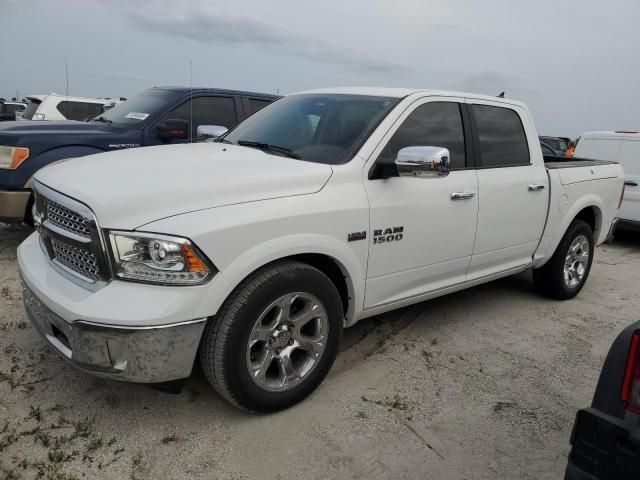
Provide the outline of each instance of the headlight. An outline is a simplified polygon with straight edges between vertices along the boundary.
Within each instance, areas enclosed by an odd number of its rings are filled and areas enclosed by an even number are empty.
[[[113,270],[116,277],[127,280],[172,285],[195,285],[204,283],[216,273],[215,269],[204,255],[189,240],[185,238],[149,233],[110,231],[109,236],[113,258]]]
[[[0,169],[16,169],[29,155],[29,149],[25,147],[20,147],[0,146]]]

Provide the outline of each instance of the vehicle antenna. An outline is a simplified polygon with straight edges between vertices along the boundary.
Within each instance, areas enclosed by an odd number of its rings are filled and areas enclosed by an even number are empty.
[[[193,98],[192,97],[193,89],[192,70],[193,62],[194,61],[190,60],[190,123],[189,127],[190,137],[190,143],[194,142],[193,141],[193,101],[192,103]]]
[[[66,86],[66,95],[68,98],[69,94],[69,87],[68,68],[68,62],[66,56],[64,60],[65,62],[65,68]]]

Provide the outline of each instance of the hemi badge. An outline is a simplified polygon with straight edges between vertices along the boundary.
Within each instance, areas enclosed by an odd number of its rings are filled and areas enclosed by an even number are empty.
[[[348,242],[362,240],[366,239],[366,231],[362,231],[360,232],[349,233],[348,235]]]

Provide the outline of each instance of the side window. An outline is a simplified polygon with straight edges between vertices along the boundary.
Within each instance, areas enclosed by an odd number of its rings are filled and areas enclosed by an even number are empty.
[[[574,154],[575,157],[579,157],[598,160],[620,161],[618,156],[621,146],[621,140],[617,139],[584,138],[583,138],[579,141]]]
[[[506,108],[482,105],[471,105],[478,132],[480,152],[480,167],[488,168],[530,165],[530,156],[526,135],[520,118],[516,111]]]
[[[256,112],[260,110],[266,106],[270,103],[272,103],[270,101],[261,99],[249,98],[248,100],[249,110],[247,116],[251,115]]]
[[[70,120],[77,120],[82,121],[90,119],[98,115],[102,112],[102,104],[85,102],[62,101],[58,103],[56,108],[64,117]]]
[[[417,107],[405,120],[392,137],[378,158],[394,160],[399,150],[409,146],[430,146],[447,148],[450,152],[452,169],[464,169],[466,164],[464,133],[459,103],[449,102],[430,102]]]
[[[621,150],[618,161],[621,163],[625,172],[631,175],[640,175],[640,141],[636,140],[622,140]]]
[[[237,124],[237,118],[234,100],[232,97],[196,97],[191,102],[187,101],[182,104],[163,116],[159,121],[159,124],[169,119],[177,119],[189,121],[192,117],[191,128],[192,134],[195,138],[198,125],[214,125],[223,126],[229,129]]]

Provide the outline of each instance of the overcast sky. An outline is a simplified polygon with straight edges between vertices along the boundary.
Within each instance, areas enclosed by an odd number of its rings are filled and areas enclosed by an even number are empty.
[[[411,1],[397,0],[202,0],[0,0],[0,97],[65,91],[65,56],[69,66],[69,94],[85,96],[130,96],[153,85],[189,85],[189,61],[193,62],[193,85],[241,89],[284,94],[316,87],[351,85],[397,86],[459,90],[495,95],[502,91],[529,104],[541,134],[577,136],[587,130],[640,128],[640,4],[639,0],[419,0]]]

